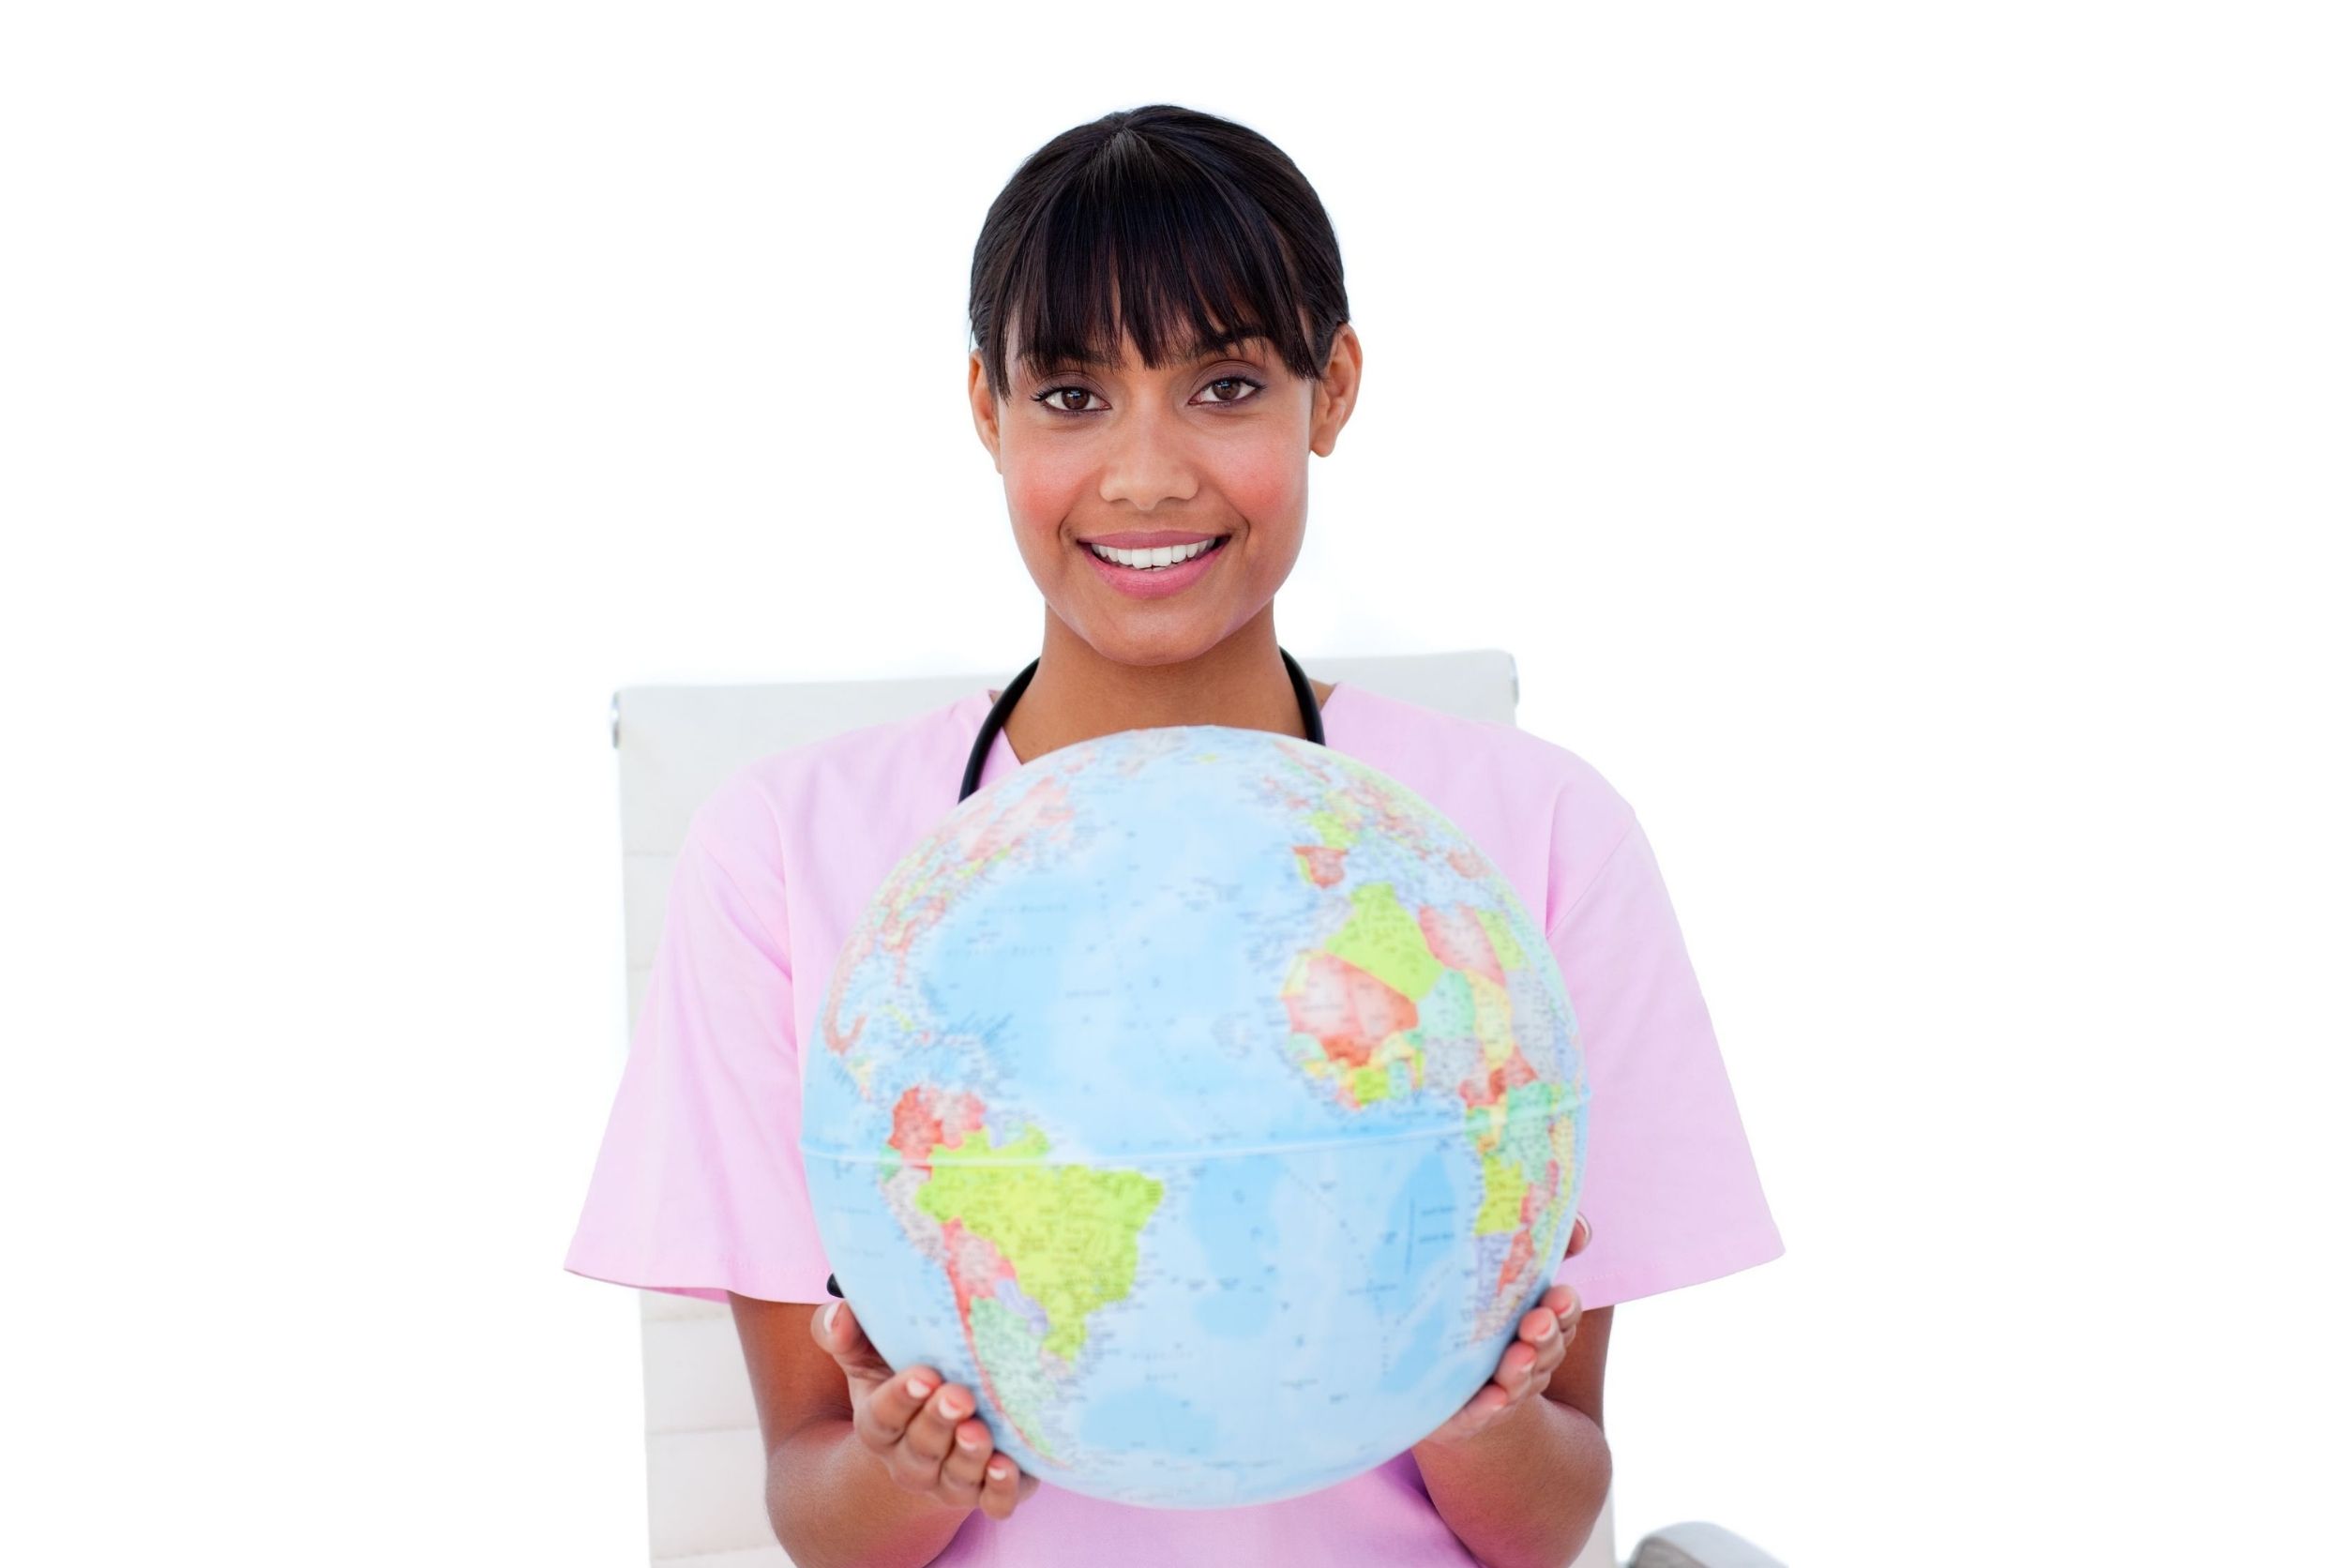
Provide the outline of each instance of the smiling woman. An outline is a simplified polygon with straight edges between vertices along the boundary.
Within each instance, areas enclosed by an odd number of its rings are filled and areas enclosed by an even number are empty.
[[[1288,156],[1247,127],[1170,105],[1117,112],[1055,138],[1027,159],[990,206],[972,264],[967,384],[976,431],[1002,476],[1016,543],[1048,609],[1036,674],[1007,724],[1007,738],[1024,757],[1126,727],[1222,722],[1299,733],[1292,695],[1275,640],[1272,604],[1301,553],[1307,508],[1307,458],[1331,455],[1361,384],[1362,346],[1350,324],[1336,237],[1319,197]]]
[[[1273,605],[1302,548],[1310,456],[1330,457],[1357,400],[1362,364],[1331,222],[1296,166],[1264,136],[1215,116],[1161,104],[1114,113],[1055,138],[1024,162],[990,209],[973,258],[967,383],[975,430],[1002,477],[1016,543],[1045,603],[1042,651],[1014,681],[902,726],[862,729],[766,760],[697,820],[699,866],[675,898],[645,1026],[598,1169],[599,1193],[568,1265],[596,1277],[723,1293],[733,1309],[769,1454],[767,1494],[776,1536],[798,1563],[1069,1565],[1344,1560],[1355,1565],[1561,1563],[1597,1541],[1612,1469],[1599,1420],[1612,1303],[1747,1266],[1778,1251],[1666,896],[1627,803],[1573,753],[1518,731],[1358,690],[1337,705],[1276,643]],[[797,1142],[801,1046],[833,1038],[817,1011],[871,888],[913,840],[937,827],[951,759],[963,755],[967,795],[1065,746],[1122,731],[1210,724],[1308,738],[1371,761],[1466,827],[1482,855],[1539,910],[1607,1096],[1588,1152],[1591,1194],[1612,1204],[1597,1260],[1583,1219],[1548,1280],[1502,1234],[1530,1221],[1531,1184],[1496,1202],[1492,1267],[1530,1300],[1487,1383],[1408,1450],[1338,1485],[1252,1508],[1142,1509],[1044,1485],[997,1448],[982,1395],[1002,1418],[1006,1386],[973,1389],[918,1361],[895,1366],[874,1349],[819,1243]],[[1508,1038],[1501,959],[1450,910],[1428,904],[1372,945],[1420,946],[1422,973],[1450,952],[1491,988],[1471,1011]],[[957,1220],[940,1283],[968,1308],[965,1276],[1025,1292],[1007,1232]],[[1334,1038],[1379,1024],[1400,1044],[1412,1002],[1360,950]],[[1506,1103],[1508,1068],[1491,1064],[1433,1093],[1474,1106]],[[1191,1416],[1210,1425],[1267,1420],[1249,1401],[1200,1401]],[[1334,1292],[1370,1293],[1380,1266],[1369,1257]],[[913,1208],[913,1229],[876,1244],[929,1245]]]

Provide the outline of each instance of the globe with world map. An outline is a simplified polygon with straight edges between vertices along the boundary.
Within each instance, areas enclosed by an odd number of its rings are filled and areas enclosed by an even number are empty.
[[[1278,1500],[1337,1484],[1391,1459],[1440,1426],[1485,1380],[1562,1259],[1582,1179],[1588,1097],[1573,1006],[1544,935],[1500,873],[1453,823],[1404,785],[1355,758],[1289,735],[1217,725],[1128,730],[1048,752],[959,803],[890,870],[837,957],[803,1063],[802,1158],[826,1257],[870,1340],[894,1367],[923,1364],[971,1388],[999,1448],[1046,1483],[1151,1508],[1219,1508]]]

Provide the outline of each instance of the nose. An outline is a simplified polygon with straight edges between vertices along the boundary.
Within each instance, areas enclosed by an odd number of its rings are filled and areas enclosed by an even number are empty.
[[[1197,474],[1179,413],[1160,406],[1148,406],[1123,414],[1105,435],[1098,494],[1105,503],[1123,503],[1147,513],[1164,502],[1189,502],[1199,490]]]

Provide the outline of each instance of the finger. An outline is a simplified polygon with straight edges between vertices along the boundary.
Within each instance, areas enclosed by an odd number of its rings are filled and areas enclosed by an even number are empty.
[[[970,1393],[958,1384],[949,1383],[938,1388],[909,1425],[901,1445],[924,1460],[924,1470],[935,1480],[941,1466],[954,1447],[954,1433],[958,1423],[974,1413]]]
[[[1472,1436],[1483,1429],[1512,1403],[1506,1392],[1490,1382],[1480,1389],[1463,1408],[1456,1418],[1461,1424],[1456,1435],[1462,1437]]]
[[[1013,1510],[1034,1487],[1024,1487],[1022,1472],[1009,1457],[1000,1453],[987,1460],[981,1497],[980,1507],[990,1517],[1000,1521],[1010,1516]]]
[[[988,1464],[994,1451],[991,1435],[983,1421],[973,1418],[959,1422],[955,1428],[955,1444],[942,1468],[941,1487],[957,1502],[967,1507],[978,1505]]]
[[[812,1327],[821,1344],[836,1357],[846,1376],[857,1377],[870,1382],[889,1378],[894,1370],[871,1344],[847,1301],[838,1301],[812,1316]]]
[[[878,1451],[886,1451],[898,1443],[930,1395],[938,1387],[938,1375],[927,1367],[918,1366],[884,1380],[864,1402],[855,1421],[862,1439]]]
[[[1559,1327],[1558,1315],[1547,1306],[1539,1306],[1526,1315],[1518,1325],[1517,1341],[1540,1347],[1557,1334]]]
[[[1546,1294],[1545,1303],[1555,1314],[1559,1329],[1563,1340],[1574,1337],[1583,1309],[1581,1300],[1573,1288],[1562,1286]],[[1555,1293],[1564,1294],[1564,1301],[1554,1301]]]
[[[952,1434],[954,1423],[943,1421],[937,1413],[943,1389],[936,1391],[907,1426],[903,1437],[887,1454],[894,1478],[903,1486],[921,1492],[936,1492],[941,1485],[943,1463],[953,1446]]]
[[[1541,1349],[1556,1335],[1564,1338],[1573,1333],[1577,1302],[1572,1287],[1557,1286],[1545,1292],[1539,1304],[1523,1318],[1518,1328],[1518,1338]]]
[[[1496,1412],[1509,1403],[1508,1396],[1491,1381],[1485,1384],[1433,1433],[1425,1441],[1450,1443],[1473,1436],[1484,1427]]]

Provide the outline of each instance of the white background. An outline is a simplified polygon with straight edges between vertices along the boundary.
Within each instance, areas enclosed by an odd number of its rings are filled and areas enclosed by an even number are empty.
[[[2311,1549],[2342,1475],[2346,920],[2347,44],[2339,9],[2255,4],[1685,5],[1586,8],[984,8],[820,22],[799,8],[414,4],[16,7],[0,27],[0,629],[8,674],[5,1161],[11,1465],[0,1549],[22,1561],[642,1562],[643,1503],[634,1296],[560,1270],[625,1047],[611,690],[625,684],[1013,671],[1036,652],[1042,615],[963,398],[967,269],[987,204],[1038,143],[1110,109],[1168,99],[1244,120],[1295,158],[1334,217],[1366,359],[1361,411],[1314,476],[1309,540],[1276,616],[1300,656],[1503,645],[1522,669],[1522,723],[1593,761],[1641,810],[1673,889],[1788,1254],[1763,1268],[1619,1308],[1607,1393],[1621,1546],[1678,1517],[1719,1519],[1793,1564],[2186,1561]]]

